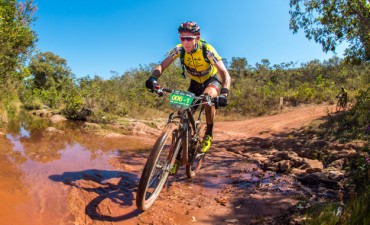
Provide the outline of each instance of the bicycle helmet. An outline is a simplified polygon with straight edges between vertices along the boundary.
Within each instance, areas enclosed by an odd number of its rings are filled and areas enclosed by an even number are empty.
[[[178,30],[179,34],[181,32],[190,32],[194,34],[195,35],[200,35],[200,28],[197,24],[196,22],[188,21],[183,23],[179,26]]]
[[[344,89],[344,86],[341,86],[341,89]]]

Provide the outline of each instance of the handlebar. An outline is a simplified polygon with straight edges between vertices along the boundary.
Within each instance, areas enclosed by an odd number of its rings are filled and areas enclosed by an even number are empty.
[[[211,96],[207,95],[201,95],[195,98],[197,100],[200,100],[204,103],[200,103],[199,105],[204,104],[206,104],[210,106],[216,102],[216,98],[212,98]],[[174,91],[174,90],[162,87],[159,85],[155,85],[153,91],[157,93],[159,96],[163,96],[164,94],[164,92],[171,93]]]
[[[172,93],[173,91],[173,90],[166,88],[162,87],[159,85],[155,85],[154,88],[154,90],[152,90],[161,96],[163,96],[164,93],[162,92]]]

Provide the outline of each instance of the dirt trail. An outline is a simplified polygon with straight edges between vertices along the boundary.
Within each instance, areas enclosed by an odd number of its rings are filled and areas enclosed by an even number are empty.
[[[264,224],[277,223],[278,218],[283,217],[300,202],[302,198],[310,197],[306,189],[289,174],[280,174],[270,171],[263,171],[258,164],[238,152],[249,151],[263,154],[263,142],[253,143],[253,138],[263,139],[284,132],[288,132],[306,125],[314,120],[325,116],[333,109],[330,105],[298,107],[293,110],[275,115],[241,121],[229,122],[219,122],[215,124],[215,133],[213,145],[202,170],[198,176],[191,180],[187,179],[184,171],[180,169],[177,175],[170,178],[167,187],[163,190],[155,203],[149,210],[142,212],[135,209],[135,186],[117,186],[132,194],[129,199],[126,199],[130,206],[121,207],[122,202],[115,202],[111,200],[104,202],[99,202],[93,207],[94,211],[86,221],[85,210],[74,209],[73,213],[76,218],[89,224],[131,224]],[[126,172],[135,174],[139,177],[148,152],[140,153],[132,152],[130,156],[126,154],[121,158],[112,160],[112,164]],[[89,192],[75,189],[70,204],[74,204],[82,200],[86,203],[97,196],[89,197]]]
[[[95,133],[82,126],[72,129],[64,129],[64,125],[29,131],[21,128],[21,134],[0,132],[0,196],[3,201],[0,205],[0,225],[15,224],[23,225],[70,224],[106,225],[111,224],[139,225],[190,224],[210,225],[217,224],[285,224],[284,218],[304,201],[312,197],[312,191],[304,186],[291,172],[277,172],[273,169],[262,168],[265,162],[287,149],[293,150],[308,151],[310,146],[304,145],[302,141],[291,137],[290,132],[295,132],[315,120],[326,116],[333,110],[332,106],[322,105],[320,106],[304,106],[288,110],[275,115],[230,122],[216,122],[214,129],[214,141],[201,171],[195,178],[188,180],[182,167],[176,175],[169,178],[168,184],[162,191],[158,199],[149,210],[142,212],[136,209],[135,201],[138,182],[151,146],[160,130],[138,123],[132,128],[133,136],[109,133],[100,129]],[[325,189],[319,189],[320,193],[331,194]],[[304,159],[314,166],[317,162]]]
[[[243,138],[252,136],[265,137],[273,135],[275,133],[284,132],[288,132],[293,129],[297,129],[308,124],[314,120],[327,115],[335,110],[335,107],[325,105],[321,106],[313,105],[311,106],[304,106],[296,108],[293,110],[271,116],[267,116],[240,121],[228,122],[220,122],[215,125],[216,130],[215,135],[215,139],[220,140],[225,140]]]

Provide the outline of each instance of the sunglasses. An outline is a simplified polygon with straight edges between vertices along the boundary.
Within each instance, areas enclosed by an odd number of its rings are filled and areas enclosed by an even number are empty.
[[[195,36],[180,36],[181,41],[191,41],[195,39],[197,37]]]

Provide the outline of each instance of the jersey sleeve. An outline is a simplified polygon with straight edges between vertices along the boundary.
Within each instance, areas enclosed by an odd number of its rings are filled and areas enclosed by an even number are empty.
[[[177,44],[179,45],[176,45],[173,49],[169,51],[169,55],[174,59],[175,59],[179,57],[181,52],[182,44]]]
[[[222,60],[222,59],[214,48],[214,47],[209,44],[207,44],[206,49],[207,57],[210,61],[212,64],[216,63],[221,60]]]

